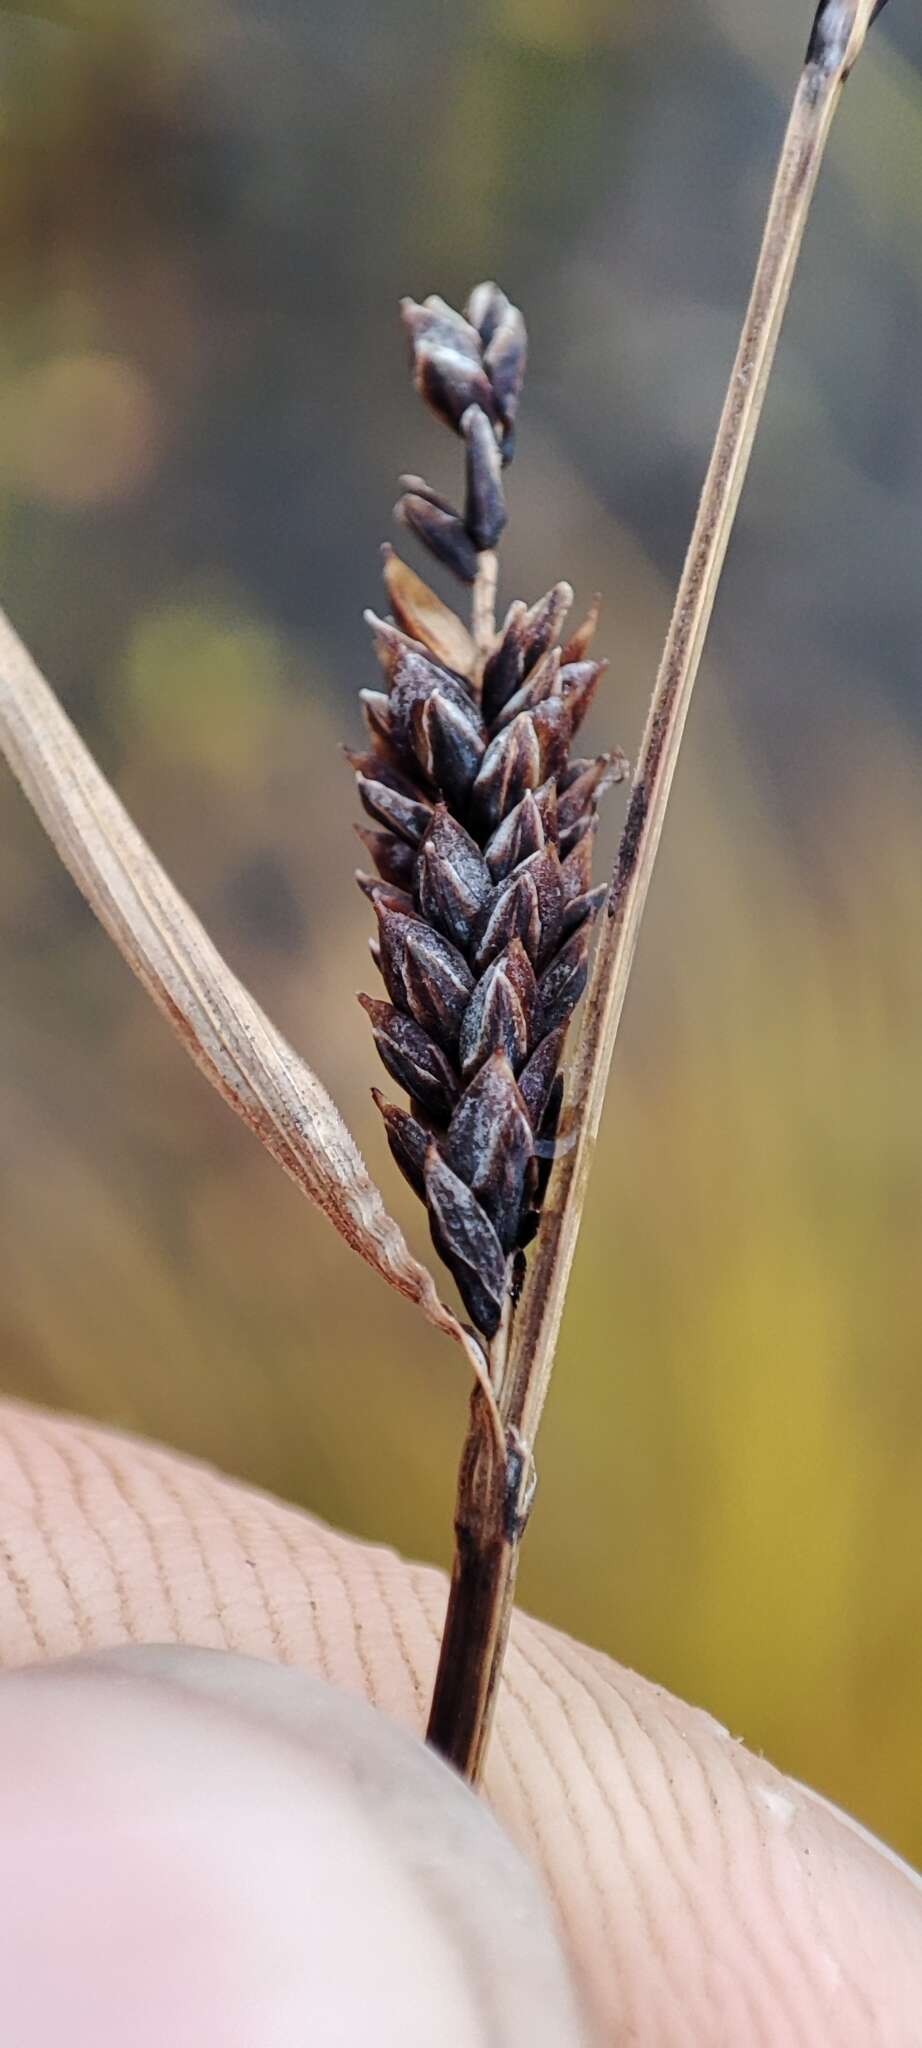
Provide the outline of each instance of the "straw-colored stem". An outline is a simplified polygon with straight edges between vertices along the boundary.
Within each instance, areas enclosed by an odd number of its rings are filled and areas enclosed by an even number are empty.
[[[786,131],[750,299],[649,711],[619,853],[599,936],[557,1158],[522,1302],[516,1317],[498,1404],[507,1444],[507,1468],[517,1481],[519,1511],[503,1532],[503,1489],[495,1485],[473,1502],[463,1474],[459,1491],[458,1547],[429,1731],[430,1740],[475,1782],[482,1768],[512,1604],[517,1550],[533,1483],[532,1449],[545,1402],[616,1037],[690,701],[823,154],[843,84],[863,42],[876,0],[826,0],[819,10]],[[478,1427],[475,1406],[464,1458],[470,1466]]]
[[[498,573],[498,560],[495,550],[485,550],[479,554],[477,575],[472,590],[472,634],[477,652],[478,680],[482,674],[484,664],[492,649],[495,637],[495,609]]]

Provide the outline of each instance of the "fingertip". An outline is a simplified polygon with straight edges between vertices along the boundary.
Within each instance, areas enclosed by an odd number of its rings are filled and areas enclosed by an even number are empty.
[[[844,2048],[880,2039],[894,2048],[915,2043],[922,2004],[922,1899],[917,1879],[854,1824],[752,1755],[707,1716],[604,1657],[516,1613],[486,1777],[487,1797],[547,1884],[576,1974],[604,2039],[694,2040],[695,2044],[829,2040]],[[445,1579],[375,1546],[344,1537],[292,1509],[162,1449],[63,1418],[7,1407],[0,1418],[0,1485],[4,1508],[4,1567],[0,1572],[0,1655],[9,1664],[130,1637],[212,1643],[318,1671],[344,1692],[366,1695],[397,1721],[420,1731],[445,1608]]]
[[[0,1837],[0,1960],[5,2036],[25,2048],[66,2041],[69,2048],[163,2048],[294,2048],[307,2041],[382,2048],[501,2048],[525,2038],[543,2048],[586,2042],[565,1964],[539,1884],[483,1807],[430,1753],[367,1707],[301,1674],[241,1657],[169,1648],[119,1651],[10,1674],[0,1687],[0,1749],[5,1821]]]
[[[865,2048],[872,2041],[913,2048],[922,2004],[922,1883],[910,1869],[855,1822],[751,1753],[714,1719],[601,1656],[522,1618],[509,1666],[505,1734],[527,1782],[566,1902],[566,1922],[576,1966],[609,2037],[741,2044],[835,2043],[835,2048]],[[501,1755],[494,1755],[494,1787],[504,1805],[512,1798]],[[602,1919],[601,1934],[590,1931],[593,1911]]]

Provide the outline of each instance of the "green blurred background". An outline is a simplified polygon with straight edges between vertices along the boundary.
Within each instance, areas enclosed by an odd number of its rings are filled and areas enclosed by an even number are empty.
[[[339,0],[48,3],[0,13],[4,318],[0,335],[0,588],[6,604],[142,827],[235,966],[330,1086],[419,1251],[427,1234],[389,1162],[368,1094],[376,1063],[353,990],[369,983],[367,907],[352,888],[354,804],[336,740],[359,733],[354,691],[373,676],[360,609],[379,598],[377,552],[402,467],[454,482],[456,451],[412,399],[395,311],[399,293],[462,295],[479,275],[496,275],[527,310],[533,343],[503,588],[532,598],[559,576],[605,593],[610,685],[591,738],[635,747],[746,293],[786,102],[808,29],[809,0]],[[523,1603],[709,1708],[748,1740],[922,1858],[920,1554],[922,1531],[920,636],[922,632],[922,25],[894,0],[849,88],[830,153],[720,601],[639,955],[540,1453],[541,1493],[521,1575]],[[467,1386],[459,1356],[350,1255],[197,1077],[84,909],[8,778],[0,780],[0,1378],[3,1391],[144,1430],[292,1497],[347,1528],[445,1561]]]

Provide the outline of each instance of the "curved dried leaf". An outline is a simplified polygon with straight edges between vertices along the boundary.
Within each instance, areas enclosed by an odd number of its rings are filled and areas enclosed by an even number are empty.
[[[428,1319],[462,1345],[495,1410],[482,1349],[440,1299],[430,1273],[411,1256],[400,1229],[390,1215],[336,1106],[317,1077],[286,1042],[230,969],[152,854],[7,620],[0,612],[0,748],[63,861],[97,917],[202,1072],[300,1188],[316,1202],[343,1237],[390,1284],[421,1307]]]

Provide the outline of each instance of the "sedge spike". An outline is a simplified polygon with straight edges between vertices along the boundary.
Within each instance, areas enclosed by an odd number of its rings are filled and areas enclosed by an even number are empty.
[[[560,1067],[569,1022],[587,980],[592,924],[605,891],[591,886],[592,844],[600,798],[627,770],[618,751],[584,759],[573,747],[606,665],[589,657],[598,604],[567,642],[563,630],[573,594],[563,581],[532,606],[514,601],[499,633],[493,624],[497,548],[507,517],[503,477],[511,458],[527,353],[523,316],[494,283],[475,288],[462,316],[437,297],[402,303],[416,389],[464,444],[464,490],[459,508],[416,476],[404,477],[395,516],[439,562],[473,590],[471,630],[389,547],[384,552],[390,617],[368,615],[384,686],[360,693],[370,745],[351,755],[361,803],[373,827],[359,832],[376,871],[357,876],[377,916],[372,951],[388,1000],[362,996],[382,1063],[409,1101],[403,1108],[374,1093],[394,1160],[426,1204],[432,1237],[482,1338],[494,1340],[522,1273],[522,1256],[537,1227],[562,1094]]]

